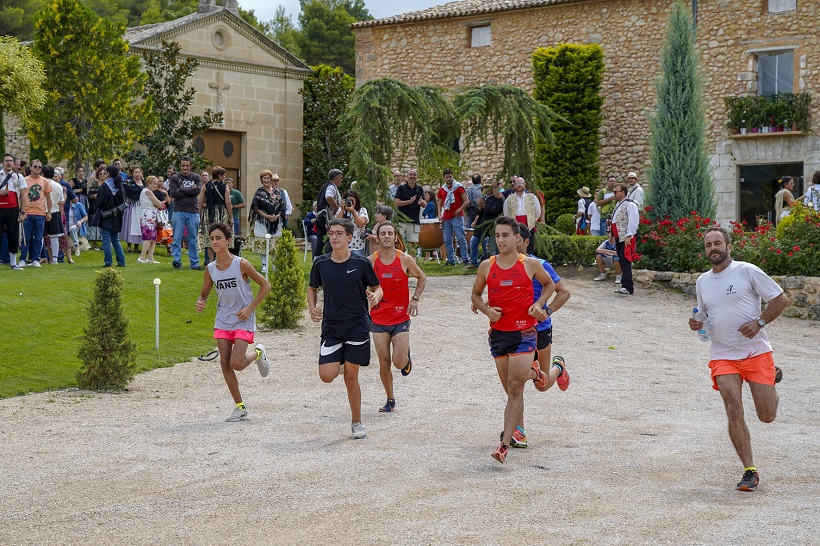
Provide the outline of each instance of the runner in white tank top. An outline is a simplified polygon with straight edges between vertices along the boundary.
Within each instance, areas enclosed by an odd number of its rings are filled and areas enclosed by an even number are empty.
[[[201,312],[205,307],[212,288],[216,289],[218,296],[214,335],[217,341],[223,375],[236,406],[226,421],[236,421],[247,417],[248,412],[240,393],[236,372],[243,370],[256,360],[261,376],[266,377],[269,372],[269,363],[264,346],[260,343],[256,345],[255,350],[247,352],[248,345],[254,341],[255,323],[254,311],[270,290],[270,285],[247,260],[232,255],[229,251],[232,238],[231,228],[224,223],[215,223],[210,226],[209,237],[216,259],[207,265],[202,289],[196,304],[197,311]],[[251,279],[261,287],[255,299],[250,284]]]

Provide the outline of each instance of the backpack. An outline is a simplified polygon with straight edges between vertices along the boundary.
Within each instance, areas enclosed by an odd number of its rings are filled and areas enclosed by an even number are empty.
[[[579,226],[579,230],[583,232],[588,230],[590,226],[589,207],[589,205],[593,202],[593,198],[583,198],[584,202],[584,214],[580,217]]]
[[[321,229],[326,231],[328,219],[327,218],[327,213],[328,203],[326,199],[326,192],[331,182],[326,182],[321,188],[316,200],[317,203],[316,224],[317,229]]]

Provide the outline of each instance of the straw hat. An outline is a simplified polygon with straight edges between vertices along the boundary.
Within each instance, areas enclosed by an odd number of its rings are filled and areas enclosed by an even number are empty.
[[[583,187],[577,190],[578,195],[584,198],[588,198],[591,197],[590,191],[588,187],[587,186],[583,186]]]

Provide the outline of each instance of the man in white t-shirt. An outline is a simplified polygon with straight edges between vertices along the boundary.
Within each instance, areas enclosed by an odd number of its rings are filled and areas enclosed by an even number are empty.
[[[639,213],[643,214],[645,199],[645,192],[639,183],[637,174],[634,172],[628,172],[627,181],[629,185],[629,189],[627,194],[627,198],[635,202],[638,208]]]
[[[731,260],[731,240],[729,234],[721,228],[714,226],[709,228],[704,236],[705,253],[713,268],[698,278],[696,285],[698,308],[706,311],[711,329],[711,359],[709,364],[714,388],[720,392],[724,402],[728,419],[729,436],[744,467],[743,477],[737,485],[738,490],[753,491],[759,483],[759,476],[753,461],[749,431],[745,423],[742,396],[743,381],[748,382],[758,417],[763,423],[772,423],[775,419],[779,399],[774,385],[782,379],[782,373],[774,364],[771,347],[764,326],[777,318],[789,306],[789,301],[780,286],[758,267],[750,263]],[[695,331],[704,327],[702,322],[689,318],[690,329]],[[761,314],[761,301],[769,302],[766,308]]]

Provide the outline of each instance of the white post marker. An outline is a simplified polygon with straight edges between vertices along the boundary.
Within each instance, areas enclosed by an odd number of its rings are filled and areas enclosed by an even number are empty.
[[[265,268],[265,280],[268,281],[268,272],[270,269],[271,264],[270,263],[270,248],[271,236],[270,232],[265,234],[266,242],[266,258],[265,263],[267,264]]]
[[[161,282],[160,278],[156,278],[152,281],[155,286],[155,346],[156,350],[159,350],[160,329],[159,320],[159,304],[160,300],[159,295],[159,290]]]

